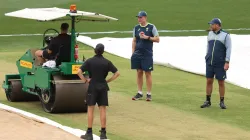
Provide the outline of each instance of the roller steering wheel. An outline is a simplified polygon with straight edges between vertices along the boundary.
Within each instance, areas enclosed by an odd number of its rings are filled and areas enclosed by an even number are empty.
[[[45,48],[45,43],[47,44],[50,42],[47,42],[51,40],[50,39],[55,37],[59,35],[59,31],[55,30],[57,29],[50,28],[46,30],[45,31],[43,35],[43,48]],[[46,34],[50,31],[52,31],[52,33],[48,34]]]

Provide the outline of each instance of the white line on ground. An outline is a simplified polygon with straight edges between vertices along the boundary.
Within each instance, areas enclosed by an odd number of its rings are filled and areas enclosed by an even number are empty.
[[[119,33],[121,34],[132,33],[132,31],[108,31],[106,32],[79,32],[80,35],[96,34],[112,34]],[[187,32],[203,32],[206,30],[202,30],[198,29],[199,30],[158,30],[158,32],[163,33],[180,32],[178,33]],[[17,36],[15,37],[22,36],[40,36],[44,34],[40,34],[36,33],[37,34],[4,34],[0,35],[0,37],[13,37]],[[226,29],[224,30],[231,31],[249,31],[250,29],[250,28],[239,28],[237,29]],[[48,33],[47,35],[49,35]]]
[[[58,123],[47,118],[36,115],[19,109],[3,104],[0,103],[0,108],[2,108],[2,109],[17,113],[24,115],[30,118],[34,118],[32,119],[38,120],[42,122],[46,123],[55,127],[60,128],[65,131],[74,135],[80,138],[81,135],[85,134],[86,131],[81,131],[83,130],[73,128],[66,126],[64,126]],[[93,136],[94,140],[98,140],[101,138],[98,136],[93,134]]]

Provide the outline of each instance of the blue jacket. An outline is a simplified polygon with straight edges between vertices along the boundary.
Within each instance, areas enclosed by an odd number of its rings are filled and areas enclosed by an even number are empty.
[[[223,67],[226,61],[228,62],[230,61],[231,51],[232,46],[231,43],[231,39],[230,34],[226,32],[221,29],[217,33],[213,31],[211,31],[208,33],[207,42],[207,51],[205,59],[206,59],[206,63],[213,66]]]

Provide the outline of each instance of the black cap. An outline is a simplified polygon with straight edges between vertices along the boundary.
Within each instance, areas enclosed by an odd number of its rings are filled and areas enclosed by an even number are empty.
[[[100,43],[96,45],[95,49],[94,49],[96,54],[98,55],[102,55],[104,51],[104,45]]]
[[[67,23],[62,23],[61,26],[61,30],[68,30],[69,26],[69,24]]]

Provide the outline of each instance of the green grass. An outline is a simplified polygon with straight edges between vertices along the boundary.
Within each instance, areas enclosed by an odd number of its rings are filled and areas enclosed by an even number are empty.
[[[238,136],[233,134],[243,135],[250,130],[249,105],[250,95],[248,90],[230,84],[226,84],[226,104],[229,110],[220,110],[218,106],[219,99],[218,94],[218,87],[216,81],[214,84],[214,90],[212,98],[212,107],[208,109],[199,109],[205,98],[205,79],[204,77],[156,65],[153,74],[153,87],[152,92],[153,98],[153,102],[149,104],[142,102],[132,102],[131,98],[136,92],[136,86],[135,71],[130,70],[130,61],[110,54],[104,56],[113,61],[121,73],[121,76],[117,81],[110,84],[111,90],[110,98],[111,104],[109,111],[108,130],[109,139],[117,139],[121,140],[132,139],[162,139],[166,138],[179,139],[197,139],[203,137],[208,139],[215,134],[219,140],[227,136]],[[146,10],[149,15],[149,20],[156,25],[159,30],[202,29],[208,29],[207,22],[214,17],[220,17],[225,28],[249,28],[250,22],[248,0],[240,0],[236,1],[230,0],[225,1],[213,0],[208,1],[192,0],[158,0],[157,2],[147,1],[142,2],[129,0],[125,1],[105,0],[107,1],[97,0],[93,1],[87,0],[82,1],[78,0],[67,0],[53,1],[45,0],[41,3],[36,0],[28,0],[20,2],[20,0],[0,1],[0,28],[1,34],[36,33],[43,33],[45,29],[52,27],[58,29],[60,23],[43,23],[30,20],[12,18],[3,16],[4,13],[13,11],[28,7],[57,7],[68,8],[71,3],[76,3],[78,8],[87,11],[99,12],[111,16],[119,18],[119,22],[103,23],[93,23],[83,22],[77,24],[77,31],[81,32],[104,31],[119,30],[117,31],[131,30],[137,22],[135,16],[139,10]],[[16,72],[15,61],[29,48],[42,46],[42,36],[36,36],[34,37],[0,37],[0,62],[1,66],[0,71],[0,79],[3,80],[3,76],[8,73]],[[87,117],[85,113],[75,114],[46,114],[41,108],[40,103],[9,103],[6,100],[2,91],[0,97],[0,102],[43,116],[47,117],[63,124],[82,129],[86,129],[87,121]],[[162,36],[177,36],[206,35],[206,32],[191,32],[187,33],[161,33]],[[88,58],[93,55],[93,50],[89,47],[81,45],[81,54],[83,54]],[[96,38],[107,36],[112,37],[131,37],[131,34],[106,34],[102,35],[89,35]],[[97,114],[95,118],[94,130],[97,132],[99,125],[99,119]],[[228,134],[221,133],[220,137],[216,132],[216,127],[212,125],[216,125]],[[249,34],[249,31],[232,31],[231,33]],[[193,125],[197,128],[193,130],[189,126]],[[203,128],[207,130],[206,134],[202,132]],[[144,132],[148,132],[146,138]],[[121,8],[127,8],[123,11]],[[166,136],[162,133],[168,133]],[[197,131],[197,134],[192,133]]]
[[[132,30],[137,22],[135,15],[141,10],[148,11],[149,21],[156,25],[158,29],[180,30],[181,29],[208,29],[208,21],[215,17],[220,17],[225,28],[249,28],[250,22],[250,18],[248,14],[250,10],[248,6],[250,2],[247,0],[237,0],[239,1],[229,0],[225,1],[219,0],[202,1],[198,0],[158,0],[157,2],[153,2],[150,0],[140,1],[128,0],[124,1],[106,0],[94,0],[96,1],[88,0],[63,0],[57,1],[45,0],[41,3],[36,0],[26,0],[21,2],[17,0],[0,1],[0,13],[1,27],[0,25],[1,34],[22,33],[41,33],[46,29],[52,27],[58,29],[60,22],[52,23],[47,23],[32,21],[34,20],[19,19],[11,17],[5,17],[4,13],[10,12],[28,7],[30,8],[45,7],[59,7],[68,9],[70,4],[73,3],[77,4],[78,9],[80,9],[84,11],[97,12],[118,18],[119,22],[103,23],[99,23],[83,22],[77,23],[77,31],[85,32],[90,31],[110,31],[114,30],[125,31]],[[239,33],[237,31],[231,33]]]
[[[199,106],[205,98],[205,79],[204,77],[160,66],[155,66],[155,72],[153,72],[153,79],[154,83],[152,92],[153,96],[153,101],[150,105],[165,108],[174,108],[175,111],[181,112],[188,116],[192,114],[211,120],[213,120],[218,123],[223,123],[228,124],[232,127],[236,127],[244,129],[249,132],[250,128],[250,121],[249,117],[250,113],[248,107],[250,104],[248,101],[250,99],[249,90],[243,89],[226,83],[226,102],[229,108],[230,109],[224,111],[219,109],[218,104],[218,85],[215,83],[214,95],[212,97],[212,102],[213,106],[209,109],[200,110]],[[118,102],[121,103],[125,106],[131,106],[130,99],[136,91],[136,85],[135,72],[131,70],[129,61],[110,54],[105,54],[105,57],[113,61],[121,73],[121,77],[110,85],[112,93],[119,95],[118,101],[120,98],[124,99]],[[63,124],[82,129],[86,129],[86,115],[82,114],[62,114],[57,115],[44,113],[39,103],[11,103],[7,102],[3,94],[1,94],[0,102],[29,111],[36,114],[47,117]],[[1,50],[0,60],[8,61],[12,66],[11,70],[15,68],[13,63],[23,54],[25,48],[36,47],[40,45],[40,37],[15,37],[10,39],[4,38],[0,38],[0,42],[4,42],[3,46],[9,49]],[[109,132],[111,139],[127,139],[139,137],[136,134],[131,136],[121,136],[122,134],[118,135],[116,131],[113,130]],[[88,58],[93,55],[93,50],[89,47],[85,46],[81,44],[81,55],[83,54]],[[117,115],[110,108],[110,114],[115,115],[116,118],[121,116]],[[97,132],[99,124],[96,121],[95,128],[95,132]],[[128,112],[128,116],[134,116],[137,120],[136,114],[133,115]],[[2,67],[1,69],[3,73],[9,73],[9,70],[4,71]],[[117,125],[113,121],[109,121],[111,125]],[[116,101],[111,99],[111,104]],[[130,133],[129,128],[127,128],[127,133]],[[147,111],[147,108],[140,107],[143,109]],[[19,46],[16,48],[12,46]],[[18,42],[24,42],[22,43],[16,43]],[[98,114],[96,120],[98,120]]]

